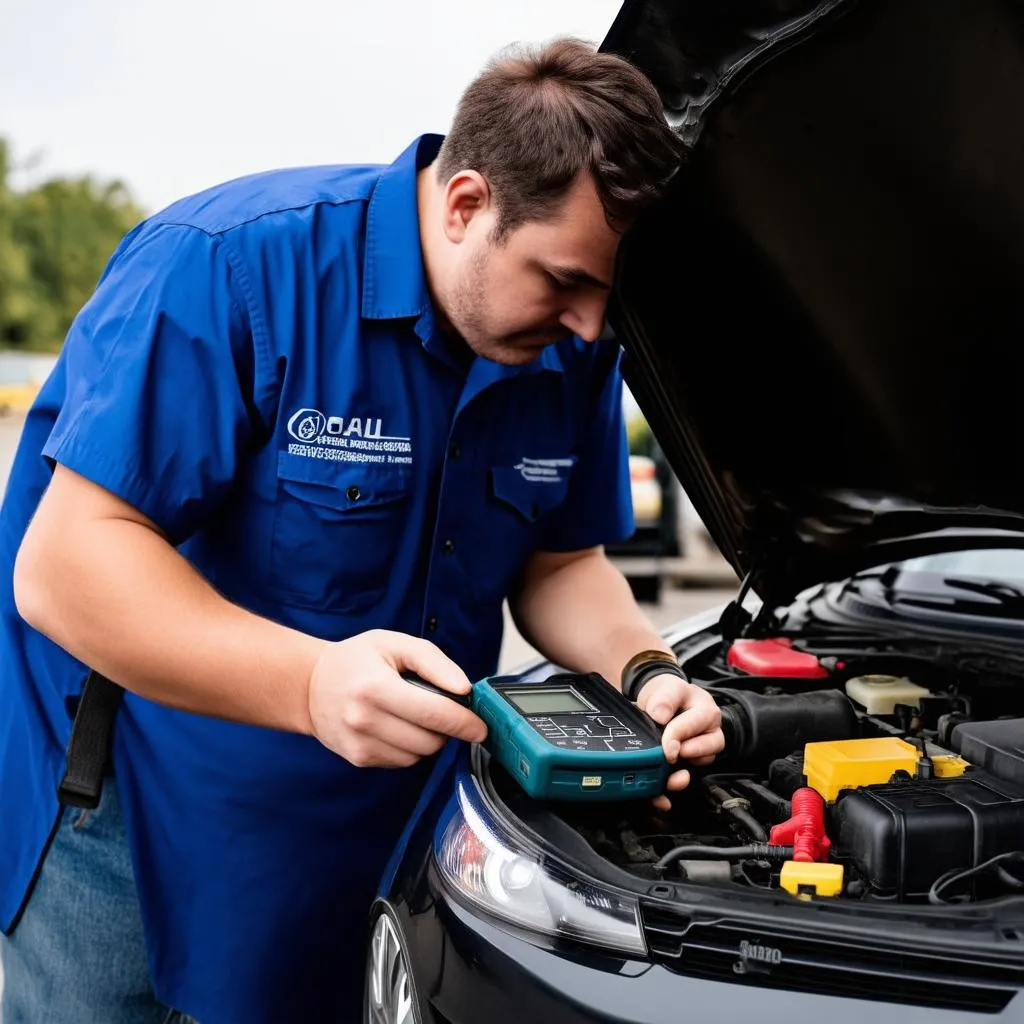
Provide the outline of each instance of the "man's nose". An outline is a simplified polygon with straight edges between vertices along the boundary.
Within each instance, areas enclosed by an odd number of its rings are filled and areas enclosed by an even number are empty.
[[[575,335],[587,342],[594,342],[601,336],[604,327],[608,298],[604,293],[593,296],[581,297],[561,317],[561,324]]]

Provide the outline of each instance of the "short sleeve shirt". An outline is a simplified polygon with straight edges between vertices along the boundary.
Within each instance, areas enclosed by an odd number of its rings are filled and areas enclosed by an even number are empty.
[[[84,476],[143,511],[225,598],[273,620],[333,641],[379,626],[429,638],[476,679],[496,671],[503,624],[502,606],[532,550],[568,551],[624,539],[633,529],[618,350],[613,343],[568,340],[522,368],[454,358],[437,329],[423,270],[416,205],[416,172],[434,159],[442,139],[424,135],[390,165],[291,169],[239,179],[182,201],[144,222],[124,239],[72,327],[56,367],[28,417],[0,515],[0,658],[0,816],[0,923],[8,930],[18,915],[58,814],[56,796],[74,704],[89,670],[18,618],[10,582],[17,547],[56,462]],[[357,769],[308,737],[224,722],[166,708],[129,694],[117,720],[114,756],[158,996],[205,1022],[328,1018],[325,1007],[346,1013],[362,975],[365,911],[429,765],[406,770]]]

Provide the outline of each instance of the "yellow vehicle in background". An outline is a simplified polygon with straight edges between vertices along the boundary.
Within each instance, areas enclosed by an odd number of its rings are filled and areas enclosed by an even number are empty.
[[[9,383],[0,385],[0,415],[7,415],[27,412],[38,392],[40,386],[35,383]]]
[[[619,544],[607,546],[607,552],[626,576],[637,600],[656,604],[660,598],[665,573],[664,560],[680,555],[679,530],[679,485],[636,404],[627,390],[624,396],[624,406],[630,450],[630,472],[632,501],[636,530],[629,539]]]

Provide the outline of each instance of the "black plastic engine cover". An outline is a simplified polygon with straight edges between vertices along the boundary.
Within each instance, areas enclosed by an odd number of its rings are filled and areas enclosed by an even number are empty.
[[[984,769],[996,777],[1024,788],[1024,718],[991,721],[966,723],[958,726],[952,732],[953,746],[967,761]]]
[[[875,893],[900,899],[927,895],[934,882],[948,871],[973,867],[996,855],[1019,849],[1024,832],[1024,791],[978,770],[959,778],[918,780],[863,787],[840,798],[833,815],[839,856],[848,857]]]

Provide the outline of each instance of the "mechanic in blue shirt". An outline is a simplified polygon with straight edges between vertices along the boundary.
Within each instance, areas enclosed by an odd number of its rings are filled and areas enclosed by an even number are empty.
[[[653,87],[625,62],[569,39],[494,61],[466,91],[447,139],[420,137],[392,165],[298,169],[251,176],[181,201],[135,228],[118,247],[25,424],[0,517],[0,910],[4,1022],[165,1022],[356,1021],[360,1011],[367,907],[434,755],[448,739],[482,740],[484,724],[456,703],[411,687],[398,672],[411,669],[454,693],[496,670],[506,596],[526,634],[555,662],[614,680],[637,652],[667,650],[600,547],[632,532],[617,346],[599,341],[621,232],[661,191],[677,165],[678,148]],[[97,809],[61,808],[56,796],[75,708],[90,668],[126,689]],[[706,763],[723,745],[714,702],[666,666],[640,692],[640,703],[665,724],[668,755]]]

